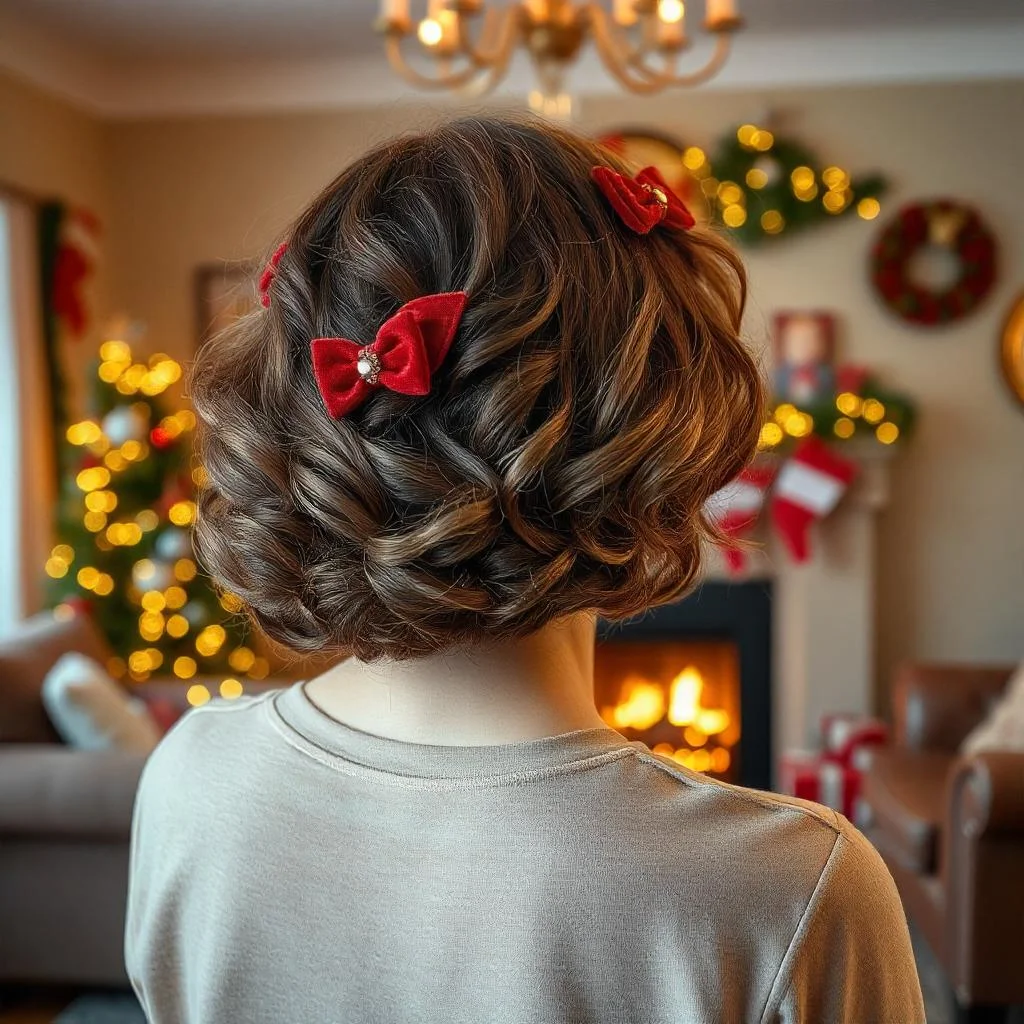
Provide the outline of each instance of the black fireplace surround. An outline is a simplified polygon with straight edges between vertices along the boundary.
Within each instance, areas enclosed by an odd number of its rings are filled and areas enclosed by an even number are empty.
[[[599,622],[597,639],[602,642],[631,641],[727,640],[737,645],[739,659],[741,736],[738,751],[740,785],[768,790],[771,778],[772,692],[771,667],[771,582],[759,580],[739,583],[708,581],[681,601],[651,610],[636,618],[615,624]]]

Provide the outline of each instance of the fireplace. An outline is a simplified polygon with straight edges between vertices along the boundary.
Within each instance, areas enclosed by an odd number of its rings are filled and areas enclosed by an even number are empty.
[[[766,790],[770,786],[771,738],[771,582],[760,580],[740,583],[709,581],[682,601],[656,609],[623,624],[600,623],[595,660],[595,701],[603,719],[629,739],[638,739],[692,769],[731,782]]]

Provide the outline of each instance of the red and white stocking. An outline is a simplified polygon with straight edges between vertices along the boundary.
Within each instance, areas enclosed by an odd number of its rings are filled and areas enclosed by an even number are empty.
[[[776,529],[796,562],[805,562],[809,556],[809,529],[811,524],[826,517],[834,509],[854,478],[858,468],[857,464],[837,454],[815,435],[810,435],[803,439],[779,472],[771,503],[771,516]]]
[[[764,504],[767,492],[775,473],[774,467],[748,467],[731,482],[710,497],[705,506],[706,513],[730,539],[737,539],[749,533],[757,522]],[[743,550],[738,544],[723,545],[722,550],[730,573],[739,573],[745,567],[746,558]]]

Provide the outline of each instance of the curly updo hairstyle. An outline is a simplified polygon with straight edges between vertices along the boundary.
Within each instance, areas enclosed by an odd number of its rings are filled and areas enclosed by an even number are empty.
[[[738,335],[745,298],[745,271],[731,248],[712,232],[657,229],[642,237],[627,229],[590,178],[597,163],[631,174],[635,170],[584,137],[532,120],[472,117],[379,146],[344,171],[297,220],[273,280],[270,308],[247,315],[203,348],[193,373],[191,391],[200,421],[200,456],[209,478],[200,495],[196,540],[200,558],[221,585],[241,598],[267,635],[296,652],[349,651],[362,660],[424,656],[457,646],[525,636],[554,619],[585,609],[615,621],[679,597],[697,582],[704,541],[718,539],[702,511],[707,498],[733,478],[754,456],[765,402],[761,374]],[[310,339],[331,335],[370,344],[381,324],[409,299],[452,290],[469,294],[454,342],[423,398],[376,389],[359,408],[337,421],[327,416],[311,368]]]

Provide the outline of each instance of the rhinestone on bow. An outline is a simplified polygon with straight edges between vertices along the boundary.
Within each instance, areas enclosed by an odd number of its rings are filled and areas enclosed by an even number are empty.
[[[381,370],[381,362],[376,353],[369,347],[359,349],[356,366],[357,371],[364,381],[369,384],[377,384]]]

